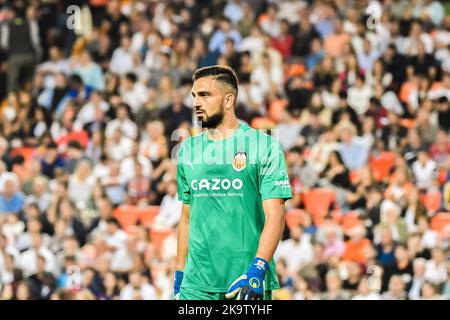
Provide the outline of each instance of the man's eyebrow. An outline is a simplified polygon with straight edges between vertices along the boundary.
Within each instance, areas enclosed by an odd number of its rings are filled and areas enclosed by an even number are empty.
[[[208,91],[199,91],[198,90],[197,95],[203,96],[208,95],[212,92]],[[191,93],[195,98],[195,94],[194,91],[191,91]]]

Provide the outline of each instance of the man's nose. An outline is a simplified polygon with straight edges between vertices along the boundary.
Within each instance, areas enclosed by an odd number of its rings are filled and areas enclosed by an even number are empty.
[[[201,105],[199,101],[198,97],[194,97],[193,102],[193,108],[196,109],[201,107]]]

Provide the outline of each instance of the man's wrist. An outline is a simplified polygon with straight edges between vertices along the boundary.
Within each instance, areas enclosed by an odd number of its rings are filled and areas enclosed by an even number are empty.
[[[182,281],[184,273],[182,270],[176,270],[174,274],[174,280],[176,285],[178,284],[180,285]]]
[[[269,263],[264,259],[259,257],[255,257],[248,271],[248,273],[258,276],[261,278],[264,278],[269,266]]]

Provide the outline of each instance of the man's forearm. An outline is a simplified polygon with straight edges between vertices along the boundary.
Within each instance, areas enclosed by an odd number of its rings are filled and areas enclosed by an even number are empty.
[[[176,270],[184,270],[185,263],[188,251],[189,226],[189,205],[183,204],[181,218],[180,223],[178,228],[177,241],[177,253]]]
[[[273,256],[281,238],[284,229],[285,221],[285,214],[284,199],[270,199],[263,202],[263,206],[266,217],[265,225],[261,234],[258,248],[256,256],[261,258],[267,261],[271,260]]]

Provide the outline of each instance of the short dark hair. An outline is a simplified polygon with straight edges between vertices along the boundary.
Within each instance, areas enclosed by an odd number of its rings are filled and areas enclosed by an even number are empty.
[[[120,224],[118,220],[116,219],[118,218],[112,217],[111,217],[106,220],[107,224],[113,224],[117,226],[117,228],[120,228]]]
[[[225,66],[215,65],[201,68],[196,70],[193,75],[192,79],[194,82],[199,79],[206,77],[210,77],[231,87],[235,96],[237,96],[238,90],[238,79],[235,72],[232,68]]]
[[[134,83],[137,82],[137,78],[136,74],[132,72],[129,72],[125,74],[125,78],[129,81]]]

